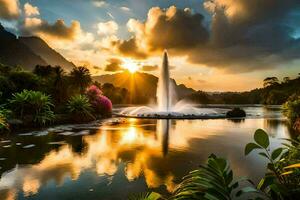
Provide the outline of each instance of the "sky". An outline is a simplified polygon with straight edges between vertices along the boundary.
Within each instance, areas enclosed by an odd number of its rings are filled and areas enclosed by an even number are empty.
[[[168,50],[171,69],[170,75],[178,82],[198,90],[211,91],[243,91],[261,87],[264,77],[276,76],[280,78],[287,77],[296,77],[300,71],[300,0],[155,0],[25,0],[0,0],[0,22],[8,29],[18,35],[29,36],[33,35],[38,36],[45,40],[49,45],[75,64],[87,66],[93,75],[99,75],[107,73],[114,73],[127,69],[131,71],[141,71],[158,75],[164,49]]]

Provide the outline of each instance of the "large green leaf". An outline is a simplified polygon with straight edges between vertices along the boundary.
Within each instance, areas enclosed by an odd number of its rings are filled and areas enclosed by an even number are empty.
[[[254,135],[254,139],[256,143],[265,148],[267,148],[269,145],[269,139],[268,135],[264,130],[260,129],[256,130],[256,131]]]
[[[248,143],[245,148],[245,153],[244,151],[245,155],[247,155],[255,149],[261,149],[261,147],[254,143]]]
[[[278,148],[273,151],[271,156],[273,160],[277,159],[279,157],[283,150],[283,148]]]

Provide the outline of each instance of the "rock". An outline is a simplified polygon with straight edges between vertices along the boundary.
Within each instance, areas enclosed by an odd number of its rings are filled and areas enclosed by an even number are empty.
[[[294,123],[293,126],[294,129],[298,132],[300,132],[300,118],[297,118]]]
[[[237,118],[246,117],[246,112],[243,110],[239,108],[236,108],[232,109],[233,110],[227,112],[226,115],[226,117],[231,118]]]

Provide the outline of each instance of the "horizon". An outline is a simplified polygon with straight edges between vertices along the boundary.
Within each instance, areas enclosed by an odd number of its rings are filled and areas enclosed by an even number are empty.
[[[267,1],[259,2],[257,7],[245,1],[236,1],[238,2],[214,0],[165,1],[143,1],[135,2],[130,0],[122,1],[105,1],[95,0],[70,2],[66,0],[60,1],[53,1],[1,0],[1,6],[0,22],[9,31],[19,36],[37,36],[44,40],[51,47],[77,66],[83,65],[88,67],[93,76],[116,73],[121,71],[128,70],[132,73],[143,72],[158,76],[158,69],[161,65],[163,51],[168,48],[171,69],[170,73],[172,78],[179,84],[183,84],[190,88],[210,92],[241,92],[263,87],[263,78],[275,76],[281,80],[285,77],[295,78],[299,74],[300,56],[300,42],[299,13],[300,7],[295,0],[285,3],[274,3]]]

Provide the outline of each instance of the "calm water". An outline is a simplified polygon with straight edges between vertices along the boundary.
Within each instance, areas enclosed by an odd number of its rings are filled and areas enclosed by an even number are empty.
[[[40,131],[30,132],[25,132],[17,136],[1,136],[0,141],[0,199],[35,199],[52,200],[57,199],[61,200],[88,199],[125,199],[129,194],[151,190],[167,193],[173,189],[178,181],[187,173],[205,161],[211,153],[227,158],[236,175],[248,176],[257,182],[264,173],[264,160],[253,154],[247,157],[243,156],[244,145],[252,139],[253,133],[258,128],[262,128],[269,132],[272,139],[273,148],[280,144],[279,138],[290,138],[289,128],[279,109],[274,108],[250,107],[245,108],[250,117],[242,121],[219,120],[149,120],[113,118],[104,122],[97,122],[85,125],[72,125],[60,126]],[[223,113],[227,108],[209,108]]]

